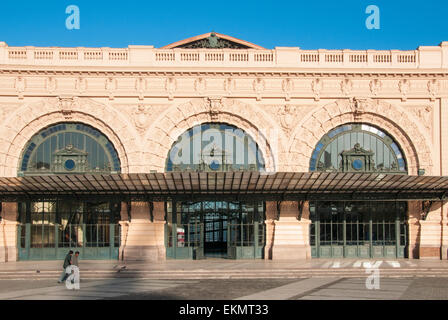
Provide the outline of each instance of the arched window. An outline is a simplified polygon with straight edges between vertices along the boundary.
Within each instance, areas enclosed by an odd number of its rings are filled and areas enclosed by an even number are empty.
[[[117,259],[120,237],[120,204],[117,199],[101,202],[94,199],[90,201],[82,201],[74,199],[61,199],[55,194],[53,199],[49,198],[44,201],[28,201],[19,203],[18,233],[19,249],[19,260],[26,260],[59,259],[67,254],[67,250],[79,251],[84,259]],[[26,145],[22,153],[18,176],[30,176],[61,174],[103,174],[120,172],[120,162],[117,154],[111,142],[101,132],[87,125],[79,123],[60,123],[46,128],[34,135]]]
[[[405,157],[398,144],[389,136],[378,128],[365,124],[347,124],[338,127],[327,133],[318,143],[312,154],[310,162],[310,171],[343,172],[366,172],[407,173],[407,169]]]
[[[228,124],[214,124],[203,124],[190,129],[180,136],[178,140],[171,149],[168,156],[166,171],[262,171],[265,167],[262,153],[255,141],[244,131]]]
[[[205,256],[214,257],[223,257],[235,259],[246,258],[259,258],[263,256],[265,241],[265,207],[263,202],[257,201],[246,202],[232,201],[215,201],[215,199],[209,201],[183,202],[174,200],[166,204],[166,245],[168,258],[183,259],[201,259]],[[215,123],[199,125],[190,129],[180,136],[171,149],[168,155],[166,171],[187,172],[258,171],[263,171],[265,167],[262,153],[255,141],[244,131],[228,124]]]
[[[58,174],[77,173],[116,173],[120,172],[120,162],[116,150],[110,141],[99,131],[87,125],[76,123],[61,123],[46,128],[37,133],[27,144],[22,154],[19,172],[19,176],[24,175]]]

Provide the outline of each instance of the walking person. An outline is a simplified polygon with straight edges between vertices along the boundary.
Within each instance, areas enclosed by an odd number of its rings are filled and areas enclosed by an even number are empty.
[[[71,249],[66,256],[64,260],[63,267],[63,271],[59,280],[58,279],[58,283],[61,283],[65,281],[68,275],[66,273],[66,268],[71,265],[71,263],[73,252]]]
[[[78,251],[76,251],[72,259],[72,265],[77,267],[77,268],[76,272],[78,281],[80,282],[79,264],[79,256],[80,252]]]
[[[79,269],[79,253],[80,255],[79,251],[78,252],[77,250],[72,258],[71,264],[78,267]]]

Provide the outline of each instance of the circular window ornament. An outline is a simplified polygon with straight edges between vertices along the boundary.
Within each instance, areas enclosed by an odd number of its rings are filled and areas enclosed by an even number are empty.
[[[66,170],[70,171],[74,170],[76,165],[74,160],[70,159],[64,162],[64,166]]]
[[[359,159],[357,159],[352,162],[352,167],[356,170],[361,170],[363,167],[363,162]]]
[[[215,171],[219,169],[219,162],[217,161],[212,161],[209,166],[210,168],[211,169]]]

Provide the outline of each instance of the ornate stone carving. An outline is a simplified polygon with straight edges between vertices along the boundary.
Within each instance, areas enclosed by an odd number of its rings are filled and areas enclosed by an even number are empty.
[[[281,106],[277,113],[280,119],[280,123],[283,128],[287,134],[288,135],[290,134],[293,127],[296,119],[295,115],[296,111],[296,107],[295,106],[287,105],[283,105],[285,106]]]
[[[284,79],[282,82],[282,89],[285,94],[285,100],[288,101],[290,100],[290,96],[292,92],[294,89],[294,84],[293,80],[288,78],[289,79]]]
[[[109,100],[114,100],[114,93],[117,89],[117,80],[111,77],[107,79],[106,78],[105,88],[109,95]]]
[[[402,101],[406,101],[407,99],[407,95],[409,91],[410,87],[410,81],[406,79],[401,79],[398,84],[399,90],[402,95]]]
[[[147,83],[145,79],[143,78],[139,78],[137,79],[136,80],[135,87],[139,97],[139,100],[144,100],[144,93],[147,89]]]
[[[223,107],[223,103],[225,102],[225,98],[221,97],[209,97],[205,99],[206,106],[210,117],[211,122],[212,121],[217,121],[219,116],[220,111]]]
[[[175,99],[174,98],[174,94],[177,88],[177,82],[175,78],[174,78],[171,77],[166,79],[165,88],[166,91],[168,95],[168,99],[171,100]]]
[[[369,85],[371,93],[375,96],[377,96],[379,92],[382,88],[382,83],[379,79],[375,79],[370,81]]]
[[[73,116],[72,114],[78,103],[78,98],[76,97],[59,97],[59,107],[62,114],[66,120],[72,120]]]
[[[220,48],[241,49],[248,49],[249,47],[242,44],[218,37],[213,31],[210,36],[211,37],[206,38],[187,43],[183,45],[179,46],[179,48],[194,49],[203,48],[222,49]]]
[[[203,78],[199,78],[195,80],[194,84],[194,88],[197,93],[197,94],[202,95],[205,93],[206,89],[206,80]]]
[[[87,159],[88,153],[80,150],[69,144],[62,149],[57,151],[53,153],[54,160],[50,169],[51,172],[56,173],[68,173],[76,168],[76,173],[85,172],[89,170],[88,160]]]
[[[137,107],[137,111],[133,112],[133,120],[136,127],[138,131],[142,134],[145,132],[149,125],[149,119],[150,121],[149,112],[147,109],[144,105],[140,105]]]
[[[363,149],[359,143],[356,143],[351,150],[344,151],[340,153],[342,158],[340,168],[344,172],[358,172],[362,171],[367,172],[371,172],[376,171],[375,165],[373,157],[374,153],[370,150]]]
[[[50,77],[46,79],[46,88],[47,90],[50,94],[54,92],[57,88],[57,82],[55,78],[54,77]]]
[[[364,113],[368,110],[369,100],[366,98],[352,98],[354,99],[350,99],[350,106],[353,112],[354,117],[356,121],[360,119]]]
[[[423,124],[426,129],[430,132],[432,131],[432,119],[431,121],[432,115],[432,107],[430,106],[417,106],[415,107],[409,107],[409,108],[415,116],[419,119],[421,124]]]
[[[439,93],[440,88],[440,84],[438,80],[434,79],[433,80],[429,80],[427,84],[428,91],[430,95],[430,100],[433,101],[437,98],[436,97]]]
[[[7,117],[20,108],[22,104],[20,103],[4,103],[4,102],[0,104],[0,123],[4,121]]]
[[[259,78],[258,78],[253,81],[253,88],[256,94],[256,97],[257,101],[260,101],[262,96],[262,94],[265,88],[265,82],[263,79]]]
[[[22,77],[17,77],[15,81],[15,88],[17,92],[18,97],[19,99],[23,99],[24,95],[23,95],[26,88],[26,80]]]
[[[314,79],[311,84],[311,87],[314,94],[314,99],[315,101],[319,101],[320,100],[320,96],[323,89],[323,80],[319,79]]]
[[[341,81],[341,89],[342,93],[346,96],[350,96],[351,92],[352,94],[353,86],[353,82],[349,79],[345,79]]]
[[[81,77],[79,77],[76,81],[76,82],[75,86],[79,93],[84,93],[87,89],[87,80],[85,78]]]
[[[231,78],[228,78],[224,80],[224,89],[228,95],[231,95],[233,91],[234,91],[236,87],[235,82],[235,80]]]

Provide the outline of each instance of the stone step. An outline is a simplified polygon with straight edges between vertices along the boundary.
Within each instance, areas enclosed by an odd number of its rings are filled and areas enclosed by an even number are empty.
[[[89,272],[90,271],[81,272],[81,277],[84,279],[139,278],[190,279],[219,279],[242,278],[289,278],[322,277],[334,276],[345,277],[365,277],[370,274],[361,269],[353,270],[308,270],[280,271],[266,270],[254,272],[250,270],[230,271],[222,271],[224,270],[214,271],[210,270],[204,271],[195,270],[189,271],[161,271],[119,272],[103,272],[99,271]],[[380,276],[385,277],[430,277],[448,277],[448,269],[433,270],[415,270],[403,272],[403,270],[393,269],[388,270],[380,270]],[[33,273],[0,273],[0,280],[13,279],[52,279],[60,276],[60,272]]]

